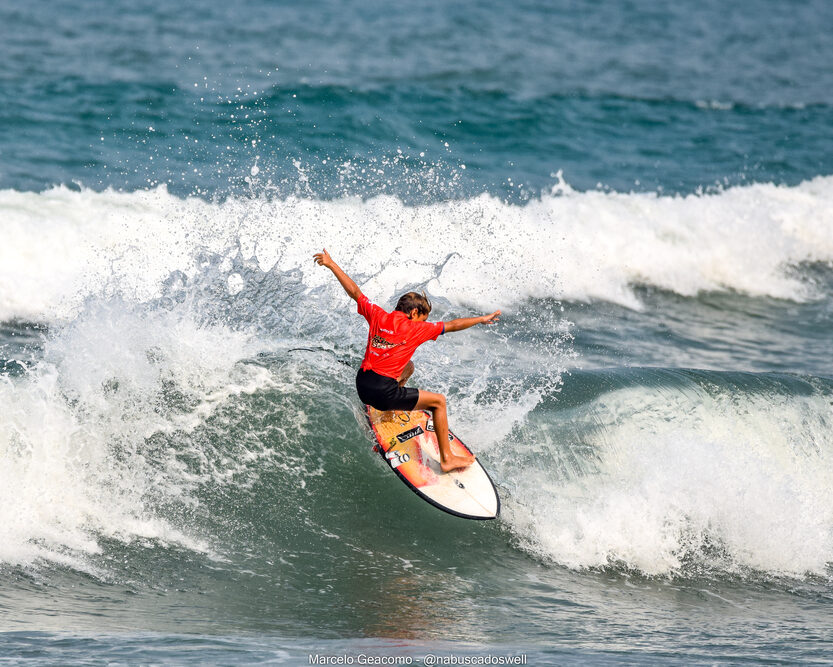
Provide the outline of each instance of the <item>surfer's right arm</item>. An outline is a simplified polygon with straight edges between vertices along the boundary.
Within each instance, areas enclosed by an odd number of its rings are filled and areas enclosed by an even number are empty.
[[[331,270],[349,296],[353,299],[357,301],[362,297],[362,292],[356,283],[333,261],[328,252],[324,249],[321,253],[314,254],[314,260],[318,265],[327,267]]]

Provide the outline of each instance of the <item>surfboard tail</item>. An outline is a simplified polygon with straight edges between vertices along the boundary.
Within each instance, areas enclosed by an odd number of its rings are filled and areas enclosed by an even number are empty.
[[[402,481],[415,493],[427,502],[446,512],[462,518],[478,520],[496,519],[500,511],[500,499],[494,484],[479,459],[465,469],[444,473],[440,466],[440,453],[430,414],[424,410],[383,412],[366,405],[365,410],[368,421],[377,442],[374,448]],[[462,452],[472,453],[466,445],[450,431],[449,436],[452,447]]]

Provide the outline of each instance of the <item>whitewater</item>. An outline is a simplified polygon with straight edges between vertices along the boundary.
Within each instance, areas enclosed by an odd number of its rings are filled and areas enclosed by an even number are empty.
[[[261,271],[302,271],[305,286],[319,287],[326,278],[311,270],[307,257],[320,245],[327,246],[364,279],[363,288],[373,297],[389,296],[383,291],[403,292],[413,285],[425,285],[434,295],[484,308],[495,302],[507,308],[534,297],[581,301],[601,300],[637,309],[641,306],[632,286],[645,285],[692,297],[702,292],[729,290],[749,295],[802,301],[814,297],[814,284],[797,273],[802,265],[833,262],[833,178],[819,177],[794,187],[759,184],[712,193],[676,196],[636,193],[576,192],[561,180],[551,191],[523,205],[508,204],[491,195],[421,206],[407,206],[395,197],[350,198],[327,201],[312,199],[231,198],[218,202],[172,196],[165,187],[130,193],[57,187],[42,193],[0,191],[0,203],[7,242],[0,251],[2,296],[0,318],[51,322],[71,316],[87,296],[113,291],[138,302],[153,299],[174,272],[193,276],[199,252],[223,257],[226,269],[235,257],[256,262]],[[228,271],[228,292],[233,295],[244,288],[241,275]]]

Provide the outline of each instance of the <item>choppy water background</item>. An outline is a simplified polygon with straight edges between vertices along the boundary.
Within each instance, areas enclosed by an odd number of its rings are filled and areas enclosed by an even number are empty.
[[[0,5],[0,649],[13,663],[304,663],[313,652],[407,656],[526,654],[530,663],[828,662],[833,654],[829,624],[833,592],[833,69],[833,8],[821,1],[678,4],[503,3],[204,3],[196,9],[150,3]],[[426,288],[441,319],[502,306],[502,325],[447,337],[418,351],[416,383],[449,394],[452,427],[484,460],[502,492],[504,513],[497,523],[470,523],[436,512],[397,482],[371,452],[351,380],[364,348],[364,325],[332,278],[309,260],[324,244],[371,298],[388,307],[407,288]]]

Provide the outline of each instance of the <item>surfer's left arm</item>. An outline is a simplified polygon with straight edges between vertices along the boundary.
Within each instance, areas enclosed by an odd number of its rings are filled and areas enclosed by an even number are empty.
[[[444,331],[445,333],[464,330],[479,324],[490,325],[496,323],[501,315],[501,311],[497,310],[490,314],[477,317],[465,318],[460,318],[448,321],[444,323],[445,327]]]
[[[357,301],[362,298],[362,292],[356,283],[333,261],[328,252],[324,249],[321,253],[314,254],[314,261],[319,265],[324,266],[330,269],[336,277],[344,289],[351,298]]]

